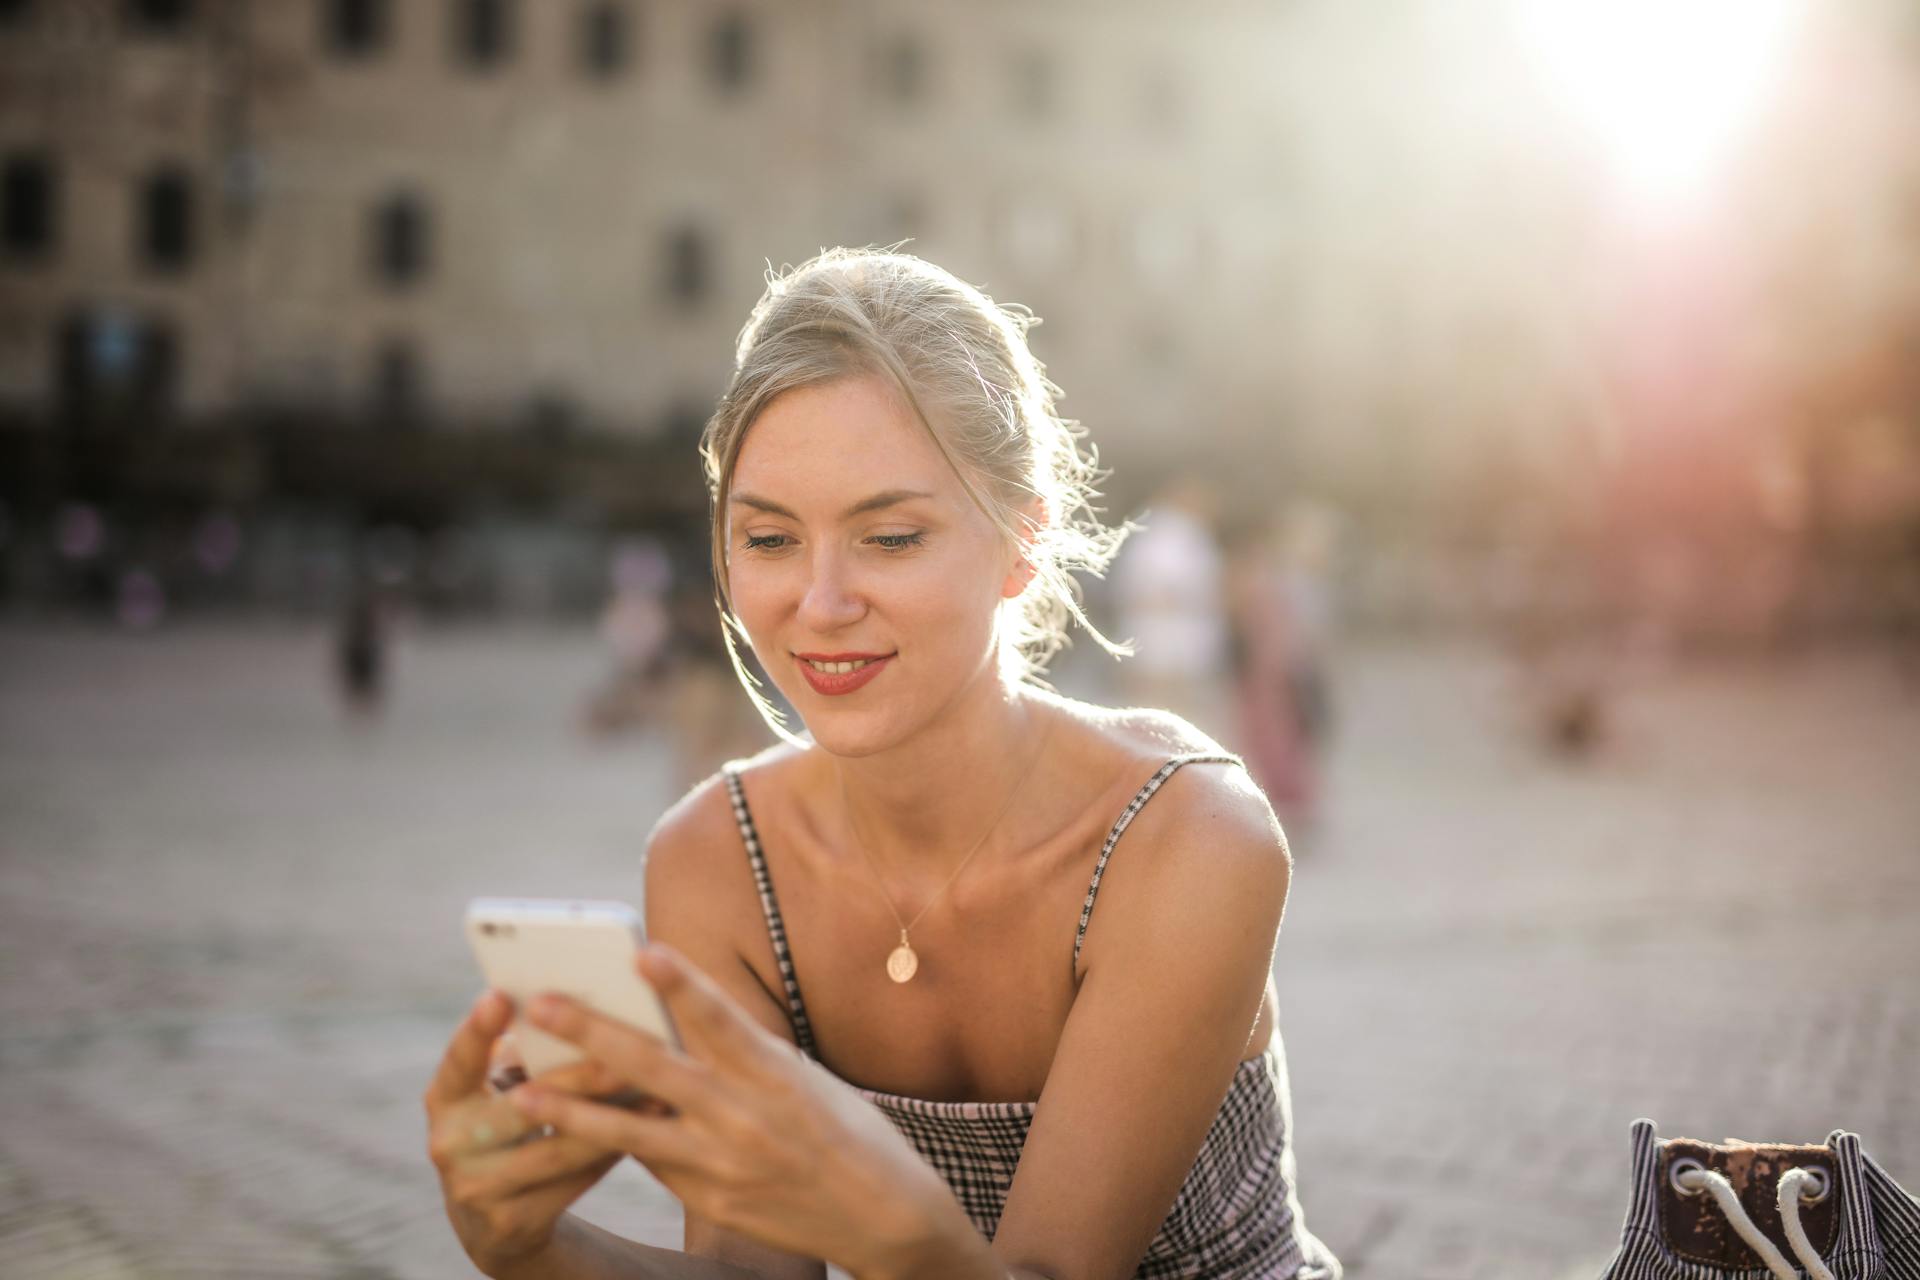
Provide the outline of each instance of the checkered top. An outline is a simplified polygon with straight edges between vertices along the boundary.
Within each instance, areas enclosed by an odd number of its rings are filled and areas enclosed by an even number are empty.
[[[1137,1280],[1164,1280],[1175,1277],[1214,1280],[1338,1280],[1341,1268],[1329,1250],[1306,1230],[1293,1188],[1294,1162],[1289,1140],[1290,1100],[1283,1045],[1277,1030],[1264,1053],[1241,1063],[1179,1194],[1135,1272]],[[943,1177],[980,1232],[993,1238],[1038,1102],[934,1102],[859,1088]],[[767,922],[797,1044],[809,1058],[819,1059],[768,870],[738,772],[730,765],[724,774]],[[1192,754],[1172,757],[1144,785],[1111,828],[1098,859],[1080,917],[1071,959],[1075,969],[1106,863],[1132,819],[1172,774],[1187,763],[1241,763],[1229,755]]]

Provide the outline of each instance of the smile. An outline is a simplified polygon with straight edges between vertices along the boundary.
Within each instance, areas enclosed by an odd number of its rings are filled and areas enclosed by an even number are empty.
[[[818,654],[794,654],[795,659],[803,677],[815,692],[827,696],[838,696],[851,693],[863,687],[877,677],[896,655]]]
[[[846,674],[863,668],[880,659],[867,658],[852,661],[826,662],[810,659],[802,659],[817,671],[828,673]]]

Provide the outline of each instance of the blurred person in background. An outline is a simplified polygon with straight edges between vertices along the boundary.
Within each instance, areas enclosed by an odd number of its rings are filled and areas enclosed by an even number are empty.
[[[613,668],[606,683],[591,696],[585,711],[584,724],[591,733],[611,733],[652,720],[664,687],[673,624],[666,600],[672,587],[672,566],[664,548],[652,538],[626,540],[616,547],[611,566],[612,590],[601,620],[600,634],[612,657]]]
[[[432,1153],[460,1242],[489,1276],[825,1276],[825,1261],[857,1276],[1166,1275],[1331,1280],[1341,1267],[1305,1226],[1294,1189],[1288,1088],[1270,968],[1291,872],[1273,813],[1238,761],[1183,718],[1158,710],[1111,711],[1053,695],[1034,683],[1075,619],[1086,624],[1071,573],[1104,569],[1121,538],[1093,515],[1092,464],[1025,341],[1028,319],[919,258],[872,251],[832,251],[772,281],[741,337],[734,374],[704,437],[724,642],[742,637],[809,735],[791,733],[758,686],[751,694],[785,741],[704,781],[660,822],[647,849],[645,974],[665,999],[684,1043],[675,1048],[551,995],[526,1010],[531,1021],[585,1048],[587,1059],[498,1095],[486,1085],[491,1049],[513,1013],[500,993],[486,992],[456,1032],[426,1096]],[[685,1205],[685,1254],[623,1240],[564,1211],[626,1153],[642,1161]],[[657,1104],[641,1114],[592,1100],[633,1089]]]
[[[1316,758],[1324,753],[1335,723],[1333,668],[1338,618],[1332,574],[1339,529],[1338,517],[1332,509],[1310,501],[1291,506],[1278,528],[1281,580],[1288,614],[1290,650],[1289,680],[1301,733]]]
[[[1121,630],[1134,649],[1132,660],[1122,668],[1122,694],[1133,706],[1171,710],[1209,733],[1227,734],[1230,717],[1227,684],[1229,664],[1225,569],[1214,531],[1217,503],[1210,487],[1197,477],[1185,476],[1168,485],[1152,500],[1114,569],[1114,600]]]
[[[1321,757],[1332,720],[1330,662],[1333,609],[1328,573],[1334,528],[1330,511],[1304,503],[1261,521],[1235,541],[1228,568],[1235,681],[1236,740],[1249,767],[1290,830],[1306,826],[1317,819],[1321,796]]]
[[[387,678],[388,624],[376,586],[363,574],[357,574],[348,592],[339,619],[335,648],[335,673],[342,704],[352,722],[365,725],[377,719],[384,706]]]
[[[723,763],[755,752],[768,745],[768,729],[751,698],[744,697],[722,627],[715,615],[713,592],[706,573],[677,585],[670,602],[670,634],[663,685],[675,767],[674,785],[683,792],[711,776]]]

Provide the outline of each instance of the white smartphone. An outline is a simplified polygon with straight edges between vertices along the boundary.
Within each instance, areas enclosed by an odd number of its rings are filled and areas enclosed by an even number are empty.
[[[488,985],[509,995],[515,1005],[514,1033],[529,1078],[583,1058],[581,1049],[526,1022],[523,1013],[528,1001],[544,992],[557,992],[673,1045],[679,1043],[664,1003],[636,969],[637,950],[644,940],[640,914],[623,902],[598,900],[477,898],[468,905],[464,928]]]

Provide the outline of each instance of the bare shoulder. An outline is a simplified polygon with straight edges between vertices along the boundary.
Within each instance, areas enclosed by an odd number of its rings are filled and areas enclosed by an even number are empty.
[[[751,869],[729,788],[722,770],[697,784],[659,819],[648,838],[645,855],[645,882],[650,932],[656,919],[669,915],[679,922],[697,918],[713,924],[717,915],[736,915],[740,906],[755,901]],[[792,753],[793,748],[782,746],[730,766],[746,776],[779,767],[779,752]]]
[[[1139,927],[1172,927],[1179,921],[1243,920],[1250,926],[1278,926],[1291,878],[1291,859],[1284,834],[1267,799],[1243,766],[1231,762],[1191,761],[1164,779],[1129,821],[1104,870],[1095,924],[1106,913],[1111,934],[1128,937]],[[1166,762],[1177,755],[1230,755],[1213,739],[1176,715],[1151,709],[1096,710],[1092,720],[1141,784],[1147,783]],[[1115,917],[1128,921],[1124,929],[1111,929]],[[1097,928],[1089,932],[1088,948],[1094,948]]]
[[[670,944],[721,985],[744,1010],[772,1034],[791,1040],[794,1035],[782,1000],[776,996],[776,967],[752,870],[724,774],[718,772],[692,789],[660,819],[648,841],[645,865],[645,918],[648,937]],[[735,766],[744,772],[760,767],[762,757]]]
[[[1126,839],[1136,841],[1135,860],[1151,862],[1159,874],[1174,878],[1225,876],[1261,880],[1276,878],[1284,885],[1292,865],[1285,837],[1268,799],[1240,764],[1191,761],[1168,778],[1130,824]],[[1151,857],[1139,857],[1142,847],[1151,851]]]
[[[1126,708],[1089,708],[1095,723],[1099,724],[1114,738],[1150,755],[1166,756],[1180,754],[1228,754],[1220,743],[1187,720],[1167,710],[1145,707]]]

